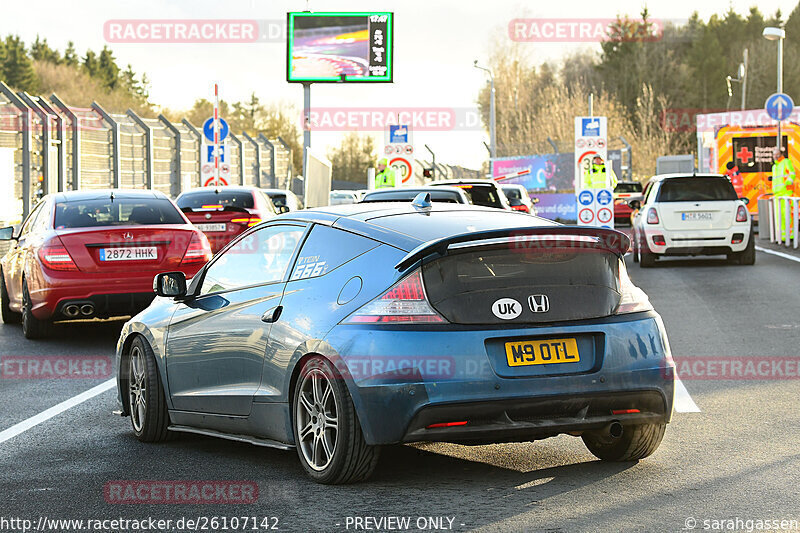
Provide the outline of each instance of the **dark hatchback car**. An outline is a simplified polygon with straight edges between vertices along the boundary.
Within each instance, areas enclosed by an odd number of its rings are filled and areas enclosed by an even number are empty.
[[[461,188],[465,193],[472,205],[508,210],[512,209],[508,199],[496,182],[488,180],[445,180],[430,183],[430,186],[437,187],[441,186],[456,187]]]
[[[187,286],[183,273],[160,273],[154,284],[159,296],[147,310],[125,323],[117,345],[118,391],[123,414],[130,416],[135,435],[142,441],[161,441],[174,432],[198,433],[296,451],[307,474],[320,483],[344,483],[366,479],[375,468],[381,445],[421,441],[441,441],[471,444],[537,440],[565,433],[582,437],[589,450],[604,460],[637,460],[652,454],[660,444],[673,409],[674,368],[663,324],[644,293],[627,278],[623,256],[630,244],[626,235],[610,230],[561,226],[526,214],[487,208],[417,201],[412,204],[358,204],[287,213],[249,230],[216,256]]]
[[[425,193],[429,194],[430,201],[440,203],[446,203],[469,204],[469,199],[463,189],[456,187],[429,187],[416,187],[386,188],[368,192],[360,201],[360,203],[389,202],[411,202],[421,193]]]
[[[206,234],[214,254],[247,229],[275,216],[277,211],[269,197],[257,187],[241,187],[227,186],[225,187],[206,187],[186,191],[177,197],[176,203],[194,225]]]

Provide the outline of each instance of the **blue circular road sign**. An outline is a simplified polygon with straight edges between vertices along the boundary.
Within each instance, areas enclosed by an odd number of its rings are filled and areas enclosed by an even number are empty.
[[[580,204],[586,206],[590,205],[593,201],[593,194],[587,190],[582,190],[578,196],[578,200]]]
[[[780,121],[785,120],[791,115],[794,107],[794,102],[786,93],[774,93],[766,100],[765,107],[768,114],[772,119]]]
[[[603,189],[597,193],[597,200],[600,205],[606,205],[610,204],[613,198],[612,194],[607,190]]]
[[[203,131],[204,135],[210,142],[214,142],[213,116],[205,121],[203,127]],[[226,139],[229,133],[229,125],[224,119],[220,118],[219,120],[220,124],[219,137],[220,142]]]

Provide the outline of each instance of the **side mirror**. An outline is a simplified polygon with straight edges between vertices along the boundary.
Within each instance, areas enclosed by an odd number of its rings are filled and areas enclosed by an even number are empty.
[[[633,200],[628,201],[628,204],[631,209],[637,210],[641,209],[641,201],[637,199]]]
[[[288,206],[284,205],[277,207],[277,210],[280,215],[281,214],[286,213],[290,211],[290,209]]]
[[[14,232],[14,228],[15,227],[11,226],[0,228],[0,241],[4,241],[15,240]]]
[[[744,202],[745,205],[747,205],[751,202],[750,201],[748,197],[740,197],[739,199]]]
[[[166,273],[161,273],[155,276],[153,284],[153,291],[159,296],[177,298],[187,295],[187,287],[185,274],[182,272],[168,272]]]

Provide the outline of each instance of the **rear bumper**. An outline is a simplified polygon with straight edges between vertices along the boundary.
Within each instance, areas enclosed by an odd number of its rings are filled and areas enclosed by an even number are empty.
[[[475,328],[431,329],[399,335],[392,329],[365,328],[362,334],[354,335],[349,326],[337,326],[329,338],[330,345],[346,353],[336,365],[347,372],[346,380],[368,444],[385,444],[425,440],[430,441],[499,442],[513,440],[534,440],[560,434],[595,429],[617,420],[625,424],[670,420],[674,393],[674,368],[661,321],[656,313],[650,312],[570,324],[525,328],[483,329]],[[504,357],[491,349],[492,342],[523,336],[569,337],[573,335],[594,335],[600,341],[590,368],[568,373],[542,368],[517,372],[521,367],[508,367]],[[352,364],[369,358],[372,371],[367,373]],[[432,424],[468,421],[465,426],[427,428]],[[611,415],[617,409],[639,409],[640,413],[628,415]],[[404,358],[421,364],[403,366]],[[382,356],[360,356],[377,353]]]
[[[745,250],[751,237],[751,227],[749,222],[736,224],[724,230],[705,230],[683,231],[666,230],[659,225],[646,227],[645,232],[648,247],[651,253],[666,255],[716,255],[740,252]],[[664,244],[656,244],[654,239],[657,235],[664,238]],[[734,240],[741,241],[734,244]]]
[[[91,316],[79,316],[71,318],[83,318],[134,315],[148,306],[155,296],[153,292],[153,278],[159,272],[131,273],[126,275],[118,273],[110,274],[72,272],[46,272],[40,271],[29,282],[29,289],[33,305],[32,312],[40,320],[64,320],[69,318],[63,312],[64,308],[72,303],[90,303],[97,309]],[[189,279],[202,267],[202,263],[188,268],[180,268]]]

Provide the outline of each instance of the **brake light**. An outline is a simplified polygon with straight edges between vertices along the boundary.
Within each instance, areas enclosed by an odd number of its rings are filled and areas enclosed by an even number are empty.
[[[258,224],[263,220],[257,217],[243,217],[241,218],[237,218],[231,219],[231,222],[241,224],[246,224],[249,228]]]
[[[663,235],[654,235],[653,238],[653,243],[656,245],[660,246],[664,246],[666,245],[665,238]]]
[[[467,425],[468,421],[456,421],[454,422],[436,423],[426,426],[427,429],[437,428],[448,427],[462,426]]]
[[[202,232],[194,232],[181,262],[181,265],[201,263],[206,263],[211,259],[212,255],[211,247],[207,238]]]
[[[620,409],[616,410],[611,410],[612,415],[629,414],[633,414],[640,413],[640,409]]]
[[[653,310],[653,307],[644,291],[633,284],[629,277],[624,263],[620,261],[619,272],[621,298],[615,314],[622,314]]]
[[[202,204],[201,209],[223,209],[223,206],[220,204],[210,204],[208,205],[203,205]]]
[[[527,206],[523,205],[513,205],[515,206],[510,206],[512,210],[519,211],[527,213],[529,213],[529,210]]]
[[[736,218],[736,222],[747,222],[748,220],[748,213],[746,208],[742,205],[740,205],[737,210]]]
[[[348,323],[402,323],[409,324],[432,323],[442,323],[446,321],[430,306],[425,294],[420,269],[398,282],[379,297],[360,308],[343,322]]]
[[[40,248],[38,254],[39,258],[44,266],[50,270],[61,271],[78,271],[77,266],[64,246],[57,237]]]
[[[459,188],[466,189],[470,189],[474,187],[471,185],[466,185],[460,184],[462,185],[457,184],[454,186]]]
[[[659,218],[656,209],[651,207],[648,211],[647,218],[647,223],[650,224],[658,224],[659,222]]]

